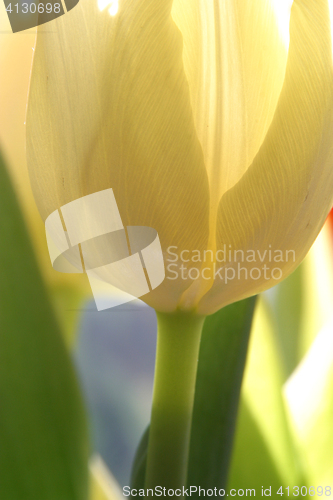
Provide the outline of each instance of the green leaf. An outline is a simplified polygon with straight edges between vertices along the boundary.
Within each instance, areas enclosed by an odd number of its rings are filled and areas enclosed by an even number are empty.
[[[282,391],[284,382],[283,361],[278,348],[276,332],[274,328],[275,324],[265,301],[265,297],[263,294],[258,301],[254,318],[249,353],[242,390],[242,394],[256,422],[280,476],[286,486],[305,485],[304,468],[290,426],[288,413]],[[248,451],[244,449],[244,453]]]
[[[313,341],[318,333],[330,319],[332,313],[333,291],[333,278],[332,240],[330,228],[326,225],[322,230],[315,243],[300,266],[287,278],[275,287],[266,295],[275,324],[277,338],[284,365],[285,378],[289,377],[309,349]]]
[[[301,455],[306,466],[308,485],[319,486],[332,486],[333,476],[333,428],[332,424],[333,408],[333,317],[318,334],[307,354],[284,386],[285,395],[289,408],[294,431],[299,447]]]
[[[276,492],[281,485],[288,486],[283,480],[277,469],[276,465],[258,425],[244,398],[243,397],[240,404],[235,440],[230,469],[230,476],[228,482],[228,489],[255,489],[257,496],[260,496],[262,485],[265,489],[271,486],[272,492]]]
[[[88,450],[85,414],[74,370],[57,323],[38,269],[16,199],[5,168],[4,161],[0,154],[0,398],[1,402],[0,423],[0,440],[1,444],[0,463],[0,498],[6,500],[86,500],[88,493]]]
[[[145,475],[147,456],[148,447],[149,431],[150,426],[148,426],[143,434],[136,452],[133,463],[132,468],[130,484],[131,484],[131,488],[139,489],[144,488],[145,484]]]
[[[283,368],[285,379],[292,373],[300,360],[299,349],[301,330],[301,323],[304,307],[304,276],[303,267],[301,264],[293,273],[271,291],[272,298],[271,309],[275,323],[277,335],[277,341],[279,345],[279,349],[283,362]]]
[[[205,319],[200,349],[192,425],[188,479],[188,485],[199,485],[203,488],[226,487],[227,476],[231,455],[241,384],[256,297],[254,297],[232,304]]]
[[[106,465],[103,460],[99,455],[96,455],[91,458],[90,463],[90,495],[89,500],[122,500],[124,499],[121,488],[117,481],[114,477],[111,472]]]

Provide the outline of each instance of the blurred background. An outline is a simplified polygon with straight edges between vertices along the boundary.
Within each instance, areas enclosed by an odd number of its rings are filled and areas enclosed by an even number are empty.
[[[333,485],[333,216],[331,216],[302,265],[284,282],[262,295],[257,305],[243,385],[229,485],[242,488],[299,484],[322,486]],[[59,320],[66,344],[71,353],[83,393],[89,418],[92,451],[99,454],[121,486],[129,483],[131,465],[137,445],[149,421],[152,391],[156,337],[156,316],[152,309],[138,301],[101,312],[97,312],[85,275],[66,275],[54,271],[49,260],[43,223],[35,205],[29,182],[25,157],[25,115],[29,76],[35,39],[34,29],[12,35],[4,8],[1,3],[0,18],[0,143],[30,236],[43,278],[49,290],[53,308]]]

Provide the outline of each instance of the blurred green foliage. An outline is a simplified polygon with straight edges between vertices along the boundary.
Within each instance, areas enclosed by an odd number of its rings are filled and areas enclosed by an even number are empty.
[[[88,496],[88,443],[85,412],[73,367],[48,297],[48,293],[43,283],[5,166],[3,159],[0,155],[0,398],[1,402],[0,423],[0,498],[6,500],[86,500]]]

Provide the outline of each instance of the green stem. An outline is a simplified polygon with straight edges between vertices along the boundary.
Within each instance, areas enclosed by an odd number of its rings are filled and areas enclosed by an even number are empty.
[[[159,486],[175,489],[186,485],[191,424],[198,358],[200,341],[203,324],[205,318],[194,314],[177,312],[172,314],[157,313],[158,323],[158,332],[152,412],[149,437],[145,488],[152,488]]]

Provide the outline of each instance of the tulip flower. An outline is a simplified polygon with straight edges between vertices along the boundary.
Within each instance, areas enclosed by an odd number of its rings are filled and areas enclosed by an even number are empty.
[[[180,485],[184,482],[198,348],[204,316],[230,303],[255,294],[274,285],[293,271],[306,254],[320,230],[332,205],[333,195],[333,84],[330,16],[328,0],[279,1],[267,0],[120,0],[109,6],[89,0],[81,0],[73,10],[52,22],[52,29],[38,35],[32,71],[27,122],[29,171],[35,199],[44,220],[60,207],[79,198],[112,188],[124,226],[150,226],[158,232],[166,265],[172,248],[174,266],[161,285],[142,298],[159,312],[159,337],[153,409],[148,453],[147,484]],[[253,259],[265,271],[253,273]],[[194,268],[189,280],[180,274]]]
[[[215,5],[205,1],[120,2],[117,14],[111,17],[107,10],[100,11],[97,4],[82,0],[73,11],[53,22],[54,32],[39,34],[32,74],[28,122],[28,148],[30,175],[35,198],[44,221],[57,207],[88,194],[112,187],[125,225],[151,226],[157,230],[165,255],[169,246],[189,253],[212,250],[213,260],[218,250],[255,250],[264,264],[269,265],[269,249],[282,251],[281,273],[247,279],[245,271],[226,284],[217,272],[225,263],[193,280],[165,279],[163,284],[143,298],[156,309],[167,312],[180,308],[208,315],[231,302],[261,291],[287,276],[304,257],[317,235],[332,204],[331,134],[332,130],[332,69],[328,2],[294,4],[290,23],[291,41],[288,52],[288,1],[278,5],[271,2],[225,2]],[[293,249],[295,257],[287,261],[282,255]],[[207,263],[199,262],[193,266],[205,267]]]

